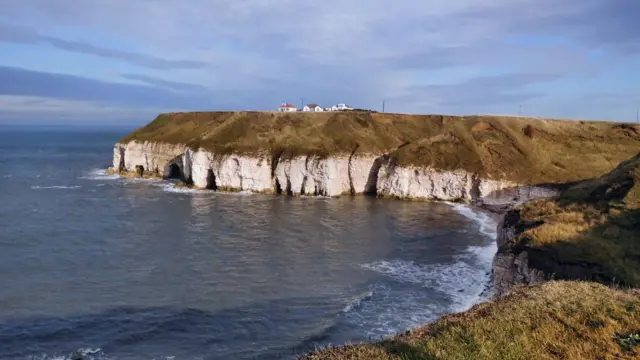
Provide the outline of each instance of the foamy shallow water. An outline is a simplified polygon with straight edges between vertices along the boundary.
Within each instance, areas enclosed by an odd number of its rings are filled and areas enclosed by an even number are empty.
[[[490,216],[462,205],[416,203],[356,197],[328,198],[290,198],[240,193],[230,194],[175,188],[173,183],[158,180],[126,179],[104,173],[115,141],[124,134],[90,132],[80,136],[57,133],[0,135],[0,155],[10,151],[18,160],[6,162],[2,171],[13,176],[0,178],[3,200],[0,204],[0,274],[0,359],[210,359],[280,359],[329,344],[375,340],[429,322],[448,312],[463,310],[484,298],[492,256],[495,251],[495,222]],[[22,135],[38,142],[43,151],[34,156]]]

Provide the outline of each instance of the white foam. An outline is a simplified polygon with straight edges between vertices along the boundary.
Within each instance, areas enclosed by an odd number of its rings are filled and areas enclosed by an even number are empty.
[[[75,186],[32,186],[31,189],[72,189],[81,188],[81,186],[77,186],[77,185]]]
[[[343,308],[342,312],[345,313],[349,312],[354,309],[360,307],[363,302],[371,299],[373,295],[373,291],[369,291],[353,299]]]
[[[101,348],[81,348],[67,355],[54,355],[50,356],[46,354],[42,354],[41,356],[32,357],[32,359],[36,360],[74,360],[80,358],[92,360],[93,359],[108,359],[103,353]]]
[[[120,175],[116,174],[106,174],[107,169],[91,169],[87,174],[87,175],[80,177],[81,179],[94,180],[114,180],[119,179],[122,177]]]
[[[474,209],[471,206],[455,203],[446,202],[451,206],[461,215],[475,222],[480,226],[479,231],[483,234],[492,239],[496,239],[497,235],[497,224],[496,220],[485,213]]]
[[[163,183],[158,185],[159,186],[165,191],[168,192],[172,193],[189,194],[201,194],[214,193],[214,191],[212,190],[206,190],[187,188],[188,187],[180,188],[175,186],[175,184],[171,183]]]
[[[470,265],[467,259],[448,264],[418,265],[411,261],[398,260],[388,261],[380,261],[363,265],[363,267],[386,275],[399,282],[418,284],[433,289],[446,295],[451,298],[452,304],[449,310],[453,312],[457,312],[466,310],[477,302],[488,282],[487,271],[484,266],[480,267]]]
[[[163,181],[162,179],[154,178],[146,178],[128,177],[124,177],[124,184],[131,184],[146,183],[151,184],[162,183]]]
[[[357,307],[353,307],[351,311],[343,312],[344,317],[352,324],[358,327],[359,331],[371,340],[377,340],[383,337],[390,336],[403,331],[423,325],[434,320],[440,314],[441,310],[437,305],[426,298],[426,293],[422,291],[403,293],[401,297],[392,296],[392,292],[387,284],[376,284],[371,286],[371,291],[375,296],[366,301],[360,302]]]
[[[453,263],[445,264],[420,265],[410,261],[399,260],[381,261],[363,265],[363,267],[386,275],[400,282],[417,284],[434,289],[447,295],[452,299],[451,311],[456,312],[465,311],[474,305],[484,300],[485,291],[490,283],[492,261],[497,248],[495,240],[497,234],[496,230],[497,224],[496,220],[483,212],[477,211],[470,207],[465,205],[449,203],[453,208],[460,214],[473,221],[479,226],[479,232],[490,241],[484,246],[471,246],[467,248],[466,252],[455,257]]]
[[[464,311],[476,304],[486,300],[491,296],[491,287],[491,272],[493,259],[497,251],[497,230],[498,222],[496,218],[490,216],[485,212],[471,207],[467,205],[455,204],[451,204],[458,213],[472,220],[478,224],[480,233],[488,237],[490,241],[488,245],[484,246],[471,246],[466,250],[475,256],[475,260],[484,271],[485,286],[481,289],[474,289],[474,295],[461,305],[458,311]]]

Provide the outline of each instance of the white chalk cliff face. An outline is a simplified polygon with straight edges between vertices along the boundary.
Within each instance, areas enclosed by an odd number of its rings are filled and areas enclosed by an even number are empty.
[[[276,192],[291,195],[307,195],[330,196],[365,193],[409,199],[426,199],[452,201],[469,201],[481,198],[495,191],[517,185],[510,182],[480,178],[476,175],[463,170],[445,171],[416,167],[399,167],[389,163],[387,156],[348,154],[322,158],[315,156],[300,156],[289,159],[272,157],[266,154],[257,156],[233,155],[218,155],[202,149],[194,151],[185,146],[146,142],[142,143],[133,141],[126,144],[115,144],[113,166],[115,170],[132,172],[141,169],[148,174],[165,177],[180,177],[196,187],[232,191],[248,191],[266,193]]]

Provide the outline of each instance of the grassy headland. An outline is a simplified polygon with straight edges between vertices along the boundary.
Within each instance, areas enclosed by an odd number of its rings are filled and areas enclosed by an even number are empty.
[[[154,121],[130,134],[120,141],[156,141],[206,149],[218,154],[236,153],[247,154],[278,154],[283,157],[314,154],[319,156],[348,155],[354,152],[375,155],[390,154],[392,161],[400,165],[428,166],[445,170],[463,169],[486,177],[509,180],[524,184],[573,181],[596,177],[612,169],[621,161],[640,151],[640,126],[629,124],[490,116],[474,116],[408,115],[352,111],[348,112],[300,113],[252,112],[202,112],[161,114]]]
[[[613,171],[601,177],[579,183],[569,188],[556,198],[535,201],[527,203],[518,210],[520,219],[516,227],[523,229],[514,239],[512,245],[525,250],[529,255],[529,266],[564,279],[580,277],[584,280],[593,280],[605,283],[617,283],[627,286],[640,287],[640,153],[631,159],[623,162]]]
[[[434,323],[394,338],[374,344],[353,345],[323,350],[308,356],[307,360],[326,359],[334,360],[357,359],[582,359],[640,359],[640,290],[621,290],[594,282],[568,281],[551,281],[538,286],[514,288],[508,296],[476,306],[468,312],[446,316]],[[568,188],[559,197],[530,202],[513,211],[519,212],[519,220],[515,227],[519,231],[508,246],[528,253],[529,266],[564,279],[584,278],[607,284],[621,285],[624,289],[640,287],[640,153],[602,177],[581,182]]]

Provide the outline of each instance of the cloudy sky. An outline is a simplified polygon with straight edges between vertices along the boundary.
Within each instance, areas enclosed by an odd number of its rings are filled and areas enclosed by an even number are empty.
[[[160,111],[235,109],[271,110],[284,100],[299,105],[302,100],[328,106],[342,101],[361,108],[380,109],[383,99],[389,112],[466,114],[489,113],[541,116],[634,121],[640,97],[640,1],[631,0],[245,0],[0,0],[0,121],[146,122]]]

